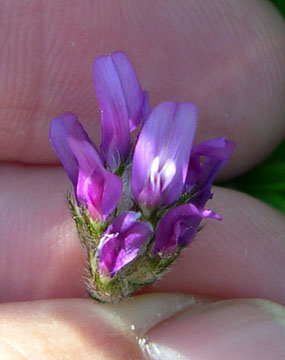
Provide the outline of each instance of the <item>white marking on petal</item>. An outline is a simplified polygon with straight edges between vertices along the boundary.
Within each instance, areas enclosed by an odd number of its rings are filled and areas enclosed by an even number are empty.
[[[150,169],[150,182],[154,192],[160,192],[165,190],[170,184],[171,183],[176,172],[176,168],[175,161],[171,159],[167,159],[165,162],[161,168],[160,165],[161,161],[157,155],[152,162]]]
[[[160,172],[163,179],[163,180],[162,190],[165,190],[171,182],[172,181],[174,176],[175,176],[176,171],[176,167],[175,163],[172,159],[168,159],[164,165]]]
[[[153,185],[157,180],[158,175],[159,171],[159,157],[155,157],[153,161],[152,162],[150,170],[150,180]]]
[[[103,245],[104,245],[108,242],[115,237],[116,239],[119,235],[119,232],[115,232],[117,233],[105,234],[101,237],[101,238],[98,248],[99,249],[101,249]]]

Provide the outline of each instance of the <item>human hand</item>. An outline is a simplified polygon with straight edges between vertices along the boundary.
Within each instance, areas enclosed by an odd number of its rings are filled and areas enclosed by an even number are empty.
[[[0,306],[0,359],[52,359],[65,358],[78,359],[92,357],[102,359],[138,359],[142,357],[136,338],[147,336],[148,345],[144,351],[163,353],[158,359],[176,359],[180,353],[187,359],[282,359],[284,352],[284,309],[278,305],[260,300],[229,300],[222,302],[213,300],[245,298],[263,298],[285,305],[285,241],[284,217],[275,210],[241,193],[217,188],[210,207],[223,215],[223,223],[207,223],[203,230],[161,282],[145,290],[150,293],[117,305],[101,305],[84,298],[85,293],[82,278],[85,260],[64,200],[64,194],[69,185],[48,143],[48,130],[51,118],[68,110],[76,112],[94,139],[99,139],[99,115],[92,83],[92,62],[96,56],[119,49],[125,51],[133,62],[144,88],[148,89],[155,104],[163,100],[190,100],[196,103],[199,111],[198,141],[223,135],[236,141],[237,149],[223,176],[230,177],[244,171],[264,158],[278,143],[284,135],[284,66],[284,23],[277,13],[266,1],[204,1],[203,5],[195,1],[157,2],[110,1],[81,3],[66,1],[51,1],[43,5],[39,1],[2,1],[1,49],[1,79],[0,154],[2,162],[0,170],[0,299],[7,303]],[[183,313],[149,330],[155,324],[173,315],[178,310]],[[207,300],[199,299],[202,294]]]

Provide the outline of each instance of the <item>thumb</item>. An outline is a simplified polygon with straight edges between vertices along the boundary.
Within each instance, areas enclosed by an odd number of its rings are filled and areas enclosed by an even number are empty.
[[[199,301],[190,296],[173,294],[165,295],[158,294],[138,296],[116,305],[100,304],[90,299],[76,299],[54,300],[0,304],[0,359],[50,360],[59,359],[108,359],[121,360],[130,359],[134,360],[143,358],[137,337],[143,337],[146,332],[157,323],[186,308],[192,304]]]
[[[53,359],[57,358],[80,359],[90,358],[99,359],[133,359],[179,360],[194,359],[229,359],[275,360],[283,358],[285,351],[285,312],[282,306],[263,300],[231,300],[212,303],[192,296],[172,294],[149,294],[135,297],[116,305],[98,304],[91,300],[83,299],[54,300],[4,304],[0,305],[0,358],[19,359]]]

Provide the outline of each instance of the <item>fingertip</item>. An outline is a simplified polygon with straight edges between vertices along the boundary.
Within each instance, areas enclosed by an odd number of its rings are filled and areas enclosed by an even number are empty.
[[[150,359],[162,360],[171,359],[227,359],[240,360],[245,359],[260,360],[281,359],[285,351],[285,326],[284,322],[285,314],[284,308],[279,305],[262,300],[229,300],[189,309],[159,324],[147,333],[144,349]]]
[[[0,305],[0,354],[1,360],[8,351],[10,358],[17,359],[18,354],[25,354],[25,358],[38,359],[57,359],[61,358],[76,359],[82,359],[93,358],[105,360],[121,360],[130,359],[134,360],[143,358],[138,341],[151,327],[178,312],[201,301],[190,296],[175,294],[158,294],[139,296],[129,299],[124,302],[114,305],[101,304],[91,299],[80,299],[52,300],[4,304]],[[10,345],[8,350],[6,344]]]

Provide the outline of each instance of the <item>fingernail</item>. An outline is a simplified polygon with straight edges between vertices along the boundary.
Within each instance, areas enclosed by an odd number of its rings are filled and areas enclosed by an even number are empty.
[[[140,344],[146,359],[165,360],[209,359],[213,360],[220,359],[242,360],[246,359],[271,360],[283,359],[285,355],[285,308],[277,304],[264,300],[230,300],[186,309],[153,327],[148,331],[144,339]]]

